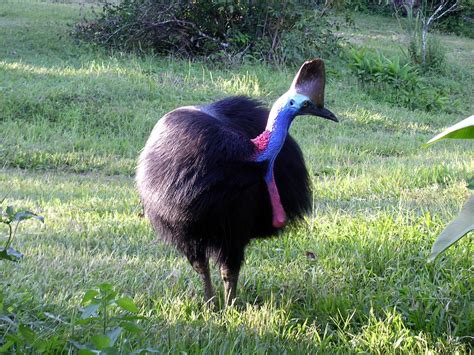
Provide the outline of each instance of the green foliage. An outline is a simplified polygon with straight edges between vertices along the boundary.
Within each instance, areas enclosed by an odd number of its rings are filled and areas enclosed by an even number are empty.
[[[474,195],[471,195],[466,201],[459,214],[442,232],[437,238],[432,247],[431,253],[428,259],[429,262],[434,261],[438,255],[439,255],[459,240],[470,232],[474,230]]]
[[[107,2],[92,20],[85,20],[74,27],[77,38],[111,48],[136,51],[150,51],[162,55],[170,54],[187,57],[209,57],[213,59],[240,60],[247,58],[281,63],[285,62],[298,63],[303,59],[331,54],[339,50],[339,38],[335,32],[337,25],[328,19],[328,11],[318,10],[318,1],[301,2],[297,1],[254,2],[244,1],[225,2],[217,0],[200,0],[191,2],[179,1],[125,0],[117,3]]]
[[[73,345],[80,350],[79,354],[92,354],[98,352],[112,353],[120,351],[120,340],[124,341],[122,334],[124,331],[137,334],[141,333],[144,329],[136,322],[145,318],[136,314],[140,311],[131,298],[125,296],[119,297],[117,292],[111,284],[107,283],[102,283],[95,289],[88,290],[84,295],[82,301],[84,307],[81,312],[81,318],[75,322],[79,325],[87,325],[87,330],[90,334],[90,342],[86,344],[82,344],[76,341],[72,341]]]
[[[40,332],[45,328],[44,322],[33,321],[29,322],[22,320],[22,311],[20,305],[6,303],[2,287],[0,290],[0,353],[60,353],[67,349],[71,352],[74,348],[79,350],[78,354],[96,354],[101,353],[106,354],[119,353],[127,348],[131,353],[133,344],[126,336],[131,334],[140,335],[143,331],[143,327],[136,322],[147,318],[138,315],[139,309],[130,297],[125,296],[119,297],[113,286],[107,283],[102,283],[96,288],[86,291],[81,303],[85,306],[81,311],[81,318],[76,320],[68,315],[63,319],[46,312],[40,312],[36,315],[41,319],[46,315],[50,318],[61,321],[66,327],[60,327],[56,325],[54,333],[46,336]],[[156,352],[153,348],[139,349],[134,350],[135,354]],[[75,339],[89,339],[88,343],[84,344]],[[68,333],[67,329],[74,329],[73,335]],[[58,336],[62,331],[64,336]],[[18,302],[21,296],[17,295]]]
[[[439,134],[428,141],[426,145],[431,144],[447,138],[454,139],[474,139],[474,115],[467,118],[448,128]]]
[[[460,0],[460,9],[457,11],[449,13],[440,19],[435,25],[436,29],[445,33],[453,33],[461,36],[465,36],[470,38],[474,38],[474,28],[473,24],[474,20],[474,0]]]
[[[4,291],[8,285],[4,280],[0,280],[0,354],[18,354],[35,353],[33,354],[44,353],[49,354],[62,352],[67,346],[67,340],[56,334],[49,336],[45,336],[40,331],[44,331],[44,327],[39,326],[33,322],[25,322],[21,320],[22,314],[24,312],[18,304],[22,302],[21,295],[16,294],[16,302],[12,303],[8,303],[5,299]],[[26,311],[31,314],[31,307]]]
[[[0,224],[5,224],[8,228],[8,236],[6,241],[3,247],[0,247],[0,260],[19,261],[24,255],[11,247],[12,242],[16,234],[19,224],[24,221],[30,219],[35,219],[44,224],[44,217],[40,216],[28,211],[19,211],[15,210],[13,206],[6,206],[4,210],[0,209]],[[5,200],[5,198],[0,201],[0,208]]]
[[[448,106],[449,100],[442,90],[427,84],[419,74],[418,68],[408,63],[402,64],[398,56],[393,59],[386,58],[382,53],[364,48],[358,49],[352,48],[349,52],[349,66],[357,77],[362,86],[373,96],[380,100],[412,109],[420,109],[428,111],[443,110],[452,109]]]
[[[425,61],[425,65],[422,64],[422,59],[421,46],[419,36],[415,36],[411,37],[408,47],[408,52],[409,56],[413,63],[418,65],[422,68],[426,70],[444,70],[446,63],[446,50],[443,46],[439,38],[435,36],[431,35],[427,38],[426,56]]]
[[[436,257],[468,233],[474,229],[474,195],[471,195],[466,202],[458,215],[443,231],[438,237],[433,245],[429,261],[433,261]],[[474,116],[470,116],[464,120],[450,127],[430,140],[427,144],[431,144],[447,138],[452,139],[474,139]],[[472,189],[472,185],[473,181],[471,180],[468,187]]]

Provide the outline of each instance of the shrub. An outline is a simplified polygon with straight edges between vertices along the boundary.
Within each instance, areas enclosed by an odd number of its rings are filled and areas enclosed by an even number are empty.
[[[436,37],[431,35],[427,41],[425,64],[426,65],[422,66],[422,58],[421,48],[419,38],[419,36],[415,36],[411,37],[408,47],[408,54],[413,63],[419,65],[424,69],[429,70],[435,69],[437,70],[441,70],[445,68],[446,60],[446,50],[439,39]]]
[[[338,25],[329,20],[328,11],[320,10],[317,1],[254,2],[246,1],[225,2],[217,0],[176,1],[140,0],[124,0],[118,4],[105,3],[100,12],[96,12],[92,20],[84,20],[75,27],[74,34],[79,39],[106,47],[129,51],[151,51],[160,55],[175,55],[189,57],[213,57],[231,59],[253,58],[275,62],[300,62],[303,57],[325,56],[338,52],[339,37],[332,31]]]
[[[420,109],[429,111],[434,110],[443,110],[447,109],[448,99],[442,89],[434,87],[428,85],[424,78],[420,76],[418,68],[408,63],[401,64],[399,58],[390,59],[378,52],[372,51],[365,48],[359,49],[352,48],[349,52],[349,66],[355,74],[366,91],[377,99],[412,109]]]

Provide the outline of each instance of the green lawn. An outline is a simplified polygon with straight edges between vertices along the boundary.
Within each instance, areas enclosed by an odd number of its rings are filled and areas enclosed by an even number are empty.
[[[447,86],[459,91],[460,112],[454,113],[412,111],[371,100],[341,61],[328,61],[327,105],[341,120],[338,125],[310,117],[297,118],[291,129],[305,155],[313,183],[314,209],[310,216],[286,229],[279,238],[255,242],[249,246],[242,273],[237,306],[224,310],[203,307],[203,294],[198,276],[179,253],[158,241],[146,220],[140,217],[141,210],[133,179],[137,156],[156,121],[165,113],[178,106],[207,102],[233,94],[244,94],[261,99],[269,104],[288,88],[296,69],[251,64],[225,69],[225,65],[209,67],[204,63],[107,53],[75,44],[67,34],[83,9],[78,5],[45,1],[5,0],[0,5],[0,197],[7,195],[7,203],[44,215],[45,226],[26,221],[13,245],[26,255],[20,264],[0,262],[0,284],[4,294],[4,309],[0,308],[0,349],[7,334],[16,333],[19,324],[26,325],[51,345],[50,352],[71,349],[70,339],[85,344],[93,333],[93,327],[74,325],[85,291],[103,282],[109,282],[122,294],[132,297],[146,320],[141,321],[143,333],[124,333],[118,343],[123,352],[149,347],[163,352],[212,353],[403,352],[472,352],[474,329],[474,278],[472,237],[466,237],[433,264],[426,264],[432,242],[468,196],[466,181],[474,171],[474,146],[471,142],[447,141],[426,149],[419,147],[439,131],[473,113],[474,40],[444,35],[451,71],[432,80],[445,81]],[[389,19],[357,15],[356,27],[343,30],[351,42],[381,49],[388,55],[400,54],[398,22]],[[214,283],[219,282],[218,273],[213,271]]]

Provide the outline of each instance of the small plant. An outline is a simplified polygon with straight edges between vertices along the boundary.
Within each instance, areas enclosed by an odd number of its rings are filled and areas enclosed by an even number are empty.
[[[77,322],[78,325],[88,325],[93,334],[90,338],[90,343],[84,344],[74,341],[70,341],[76,348],[80,349],[79,354],[115,353],[119,352],[118,341],[124,330],[133,333],[138,333],[142,332],[142,328],[136,321],[145,319],[146,318],[138,315],[139,309],[130,297],[119,297],[117,292],[111,284],[107,283],[102,283],[96,288],[87,290],[82,300],[83,309],[81,317]]]
[[[16,234],[19,224],[23,221],[30,219],[35,219],[43,223],[44,223],[44,217],[40,216],[28,211],[16,211],[13,206],[7,206],[4,210],[0,210],[0,223],[4,224],[8,226],[8,235],[7,240],[3,247],[0,247],[0,259],[12,261],[19,261],[23,256],[23,254],[11,247],[12,242]],[[0,203],[0,205],[4,203],[5,197]]]

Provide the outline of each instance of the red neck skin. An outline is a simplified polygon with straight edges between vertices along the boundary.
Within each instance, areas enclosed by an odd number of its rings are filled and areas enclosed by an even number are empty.
[[[269,172],[265,175],[265,182],[266,182],[272,208],[272,224],[274,228],[283,228],[286,223],[286,214],[282,205],[280,198],[279,192],[275,182],[273,171],[273,164],[272,164]],[[255,147],[255,153],[254,158],[262,154],[267,150],[271,135],[271,131],[265,130],[262,134],[251,140]]]
[[[272,207],[272,223],[273,227],[278,228],[283,228],[286,223],[286,214],[280,200],[279,192],[276,185],[272,173],[272,179],[267,183],[267,187],[269,194]]]

